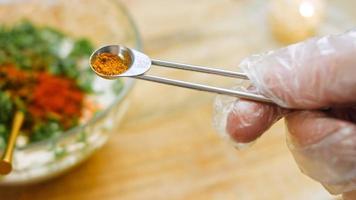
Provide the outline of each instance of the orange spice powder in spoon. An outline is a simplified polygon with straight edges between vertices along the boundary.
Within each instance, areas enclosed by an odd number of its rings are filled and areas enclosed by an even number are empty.
[[[117,55],[109,53],[99,53],[94,59],[91,64],[97,73],[105,75],[118,75],[123,73],[128,70],[129,63],[128,63],[127,59],[123,59],[121,58]]]

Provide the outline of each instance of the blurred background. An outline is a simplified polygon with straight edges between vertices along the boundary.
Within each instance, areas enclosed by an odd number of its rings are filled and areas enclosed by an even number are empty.
[[[114,121],[106,144],[84,162],[64,174],[45,181],[24,184],[3,184],[0,188],[0,199],[51,199],[55,200],[108,199],[239,199],[243,200],[276,199],[298,200],[303,199],[325,200],[339,198],[329,195],[321,185],[301,173],[288,150],[285,141],[283,121],[279,122],[247,150],[238,151],[228,142],[222,139],[212,125],[214,95],[140,81],[138,80],[127,98],[128,109],[120,124]],[[128,45],[142,50],[153,58],[169,60],[200,65],[214,66],[237,71],[239,63],[245,56],[275,49],[313,36],[344,32],[352,28],[356,21],[355,2],[344,0],[338,1],[324,0],[200,0],[120,0],[131,16],[139,31],[139,45]],[[228,87],[234,86],[240,82],[197,73],[152,68],[151,74]],[[84,28],[91,32],[94,39],[96,32],[101,32],[100,28],[90,27],[93,20],[82,24]],[[120,43],[120,40],[109,39],[95,42],[100,45],[104,43]],[[117,26],[116,21],[112,20],[104,26]],[[75,5],[81,10],[81,4],[85,7],[85,0]],[[77,1],[67,1],[68,5]],[[100,11],[105,17],[105,9]]]

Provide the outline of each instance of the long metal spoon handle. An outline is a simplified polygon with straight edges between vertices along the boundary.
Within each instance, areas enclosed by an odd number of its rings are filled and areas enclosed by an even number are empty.
[[[167,61],[164,61],[155,59],[151,59],[152,66],[153,65],[160,66],[178,69],[193,71],[205,73],[212,74],[229,77],[248,80],[248,78],[246,74],[244,73],[225,70],[207,67],[194,65],[179,63]]]
[[[165,78],[148,75],[140,75],[140,76],[133,77],[135,78],[165,84],[170,85],[197,90],[227,95],[245,99],[262,102],[269,103],[273,103],[273,101],[268,98],[264,96],[247,92],[237,90],[233,90],[221,88],[210,86],[199,84],[182,81]]]
[[[16,145],[16,139],[17,137],[24,120],[24,113],[20,111],[17,111],[15,114],[13,122],[11,131],[7,144],[6,148],[1,160],[0,161],[0,174],[5,175],[11,172],[12,168],[12,164],[13,152]]]

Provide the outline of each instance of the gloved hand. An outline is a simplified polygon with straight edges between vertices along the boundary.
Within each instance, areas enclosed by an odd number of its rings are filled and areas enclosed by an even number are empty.
[[[289,147],[302,172],[323,184],[326,189],[333,194],[339,194],[344,193],[346,199],[346,193],[356,190],[356,29],[343,34],[312,39],[260,55],[254,55],[244,60],[240,66],[248,75],[252,83],[252,89],[272,99],[278,106],[264,104],[243,100],[223,101],[218,97],[215,105],[216,115],[215,124],[223,128],[231,139],[238,143],[250,143],[260,136],[275,122],[284,116],[288,130],[287,139]]]

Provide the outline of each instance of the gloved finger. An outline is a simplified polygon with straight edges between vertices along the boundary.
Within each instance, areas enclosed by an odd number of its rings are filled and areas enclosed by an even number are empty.
[[[342,104],[351,104],[356,102],[356,81],[355,77],[356,71],[356,29],[341,35],[333,35],[320,38],[316,38],[292,45],[285,48],[269,52],[265,54],[252,56],[244,60],[240,66],[248,75],[254,86],[263,94],[269,97],[280,106],[288,108],[307,109],[315,109]]]
[[[227,120],[226,129],[231,138],[236,142],[241,143],[248,143],[253,141],[265,132],[275,122],[280,119],[285,111],[279,107],[274,105],[269,104],[265,104],[249,101],[243,100],[239,100],[234,103],[233,108],[228,115]]]
[[[223,116],[217,118],[216,122],[216,126],[219,127],[223,124],[222,128],[217,128],[223,133],[227,133],[230,139],[232,139],[239,148],[241,143],[249,143],[255,140],[267,130],[271,125],[282,117],[286,110],[279,107],[275,105],[269,104],[265,104],[241,99],[228,101],[224,101],[223,98],[217,98],[215,105],[216,111],[215,116],[219,116],[217,113],[223,114]],[[250,92],[257,92],[256,88],[250,85],[247,90]],[[239,90],[244,90],[243,88],[239,88]],[[225,116],[224,113],[228,113]]]
[[[336,194],[356,190],[356,125],[351,122],[335,118],[326,113],[318,111],[297,111],[286,116],[286,123],[289,132],[288,139],[289,147],[301,171],[307,175],[323,184],[331,193]]]

